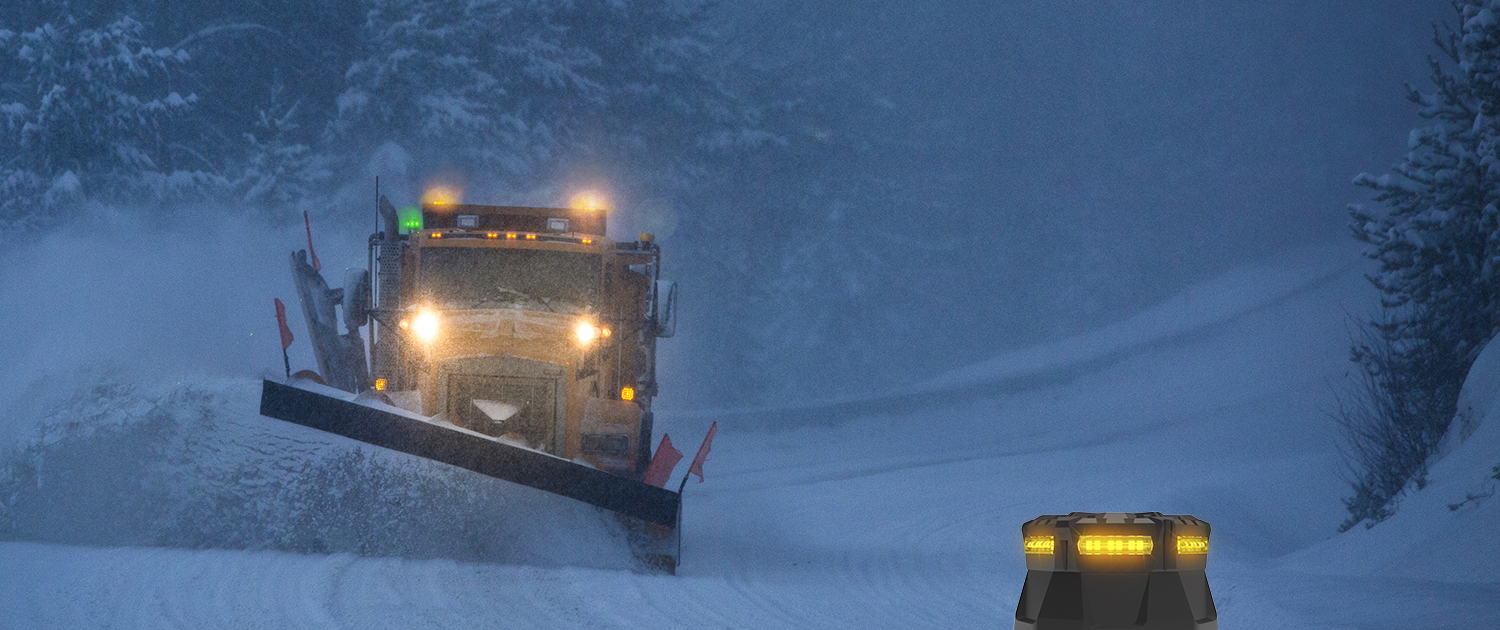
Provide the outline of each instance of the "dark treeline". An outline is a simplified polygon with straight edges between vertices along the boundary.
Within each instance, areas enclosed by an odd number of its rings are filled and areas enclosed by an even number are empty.
[[[475,202],[557,204],[581,188],[601,189],[622,211],[618,225],[667,236],[675,275],[688,286],[687,339],[699,377],[690,387],[707,399],[758,396],[800,382],[804,396],[851,385],[850,370],[892,369],[878,358],[906,340],[870,332],[893,324],[889,316],[867,317],[890,295],[868,289],[872,278],[889,277],[876,224],[852,222],[849,210],[882,215],[903,201],[891,184],[854,158],[887,141],[866,124],[889,113],[872,103],[852,61],[836,58],[800,63],[743,45],[698,1],[646,0],[598,3],[557,0],[314,0],[225,3],[170,0],[45,0],[21,5],[0,19],[0,227],[12,233],[41,230],[98,203],[156,213],[176,207],[216,207],[287,222],[299,214],[364,216],[375,176],[392,199],[410,204],[434,182],[460,187]],[[814,363],[811,380],[792,374]]]
[[[384,146],[394,145],[400,161],[421,163],[428,174],[447,170],[479,187],[532,195],[564,174],[592,165],[626,163],[655,180],[647,184],[673,189],[717,150],[768,142],[752,106],[727,93],[708,54],[715,39],[698,7],[648,1],[620,3],[340,0],[240,3],[141,2],[63,2],[28,4],[0,38],[7,57],[3,79],[7,121],[5,176],[12,201],[3,215],[9,225],[23,223],[70,193],[100,198],[128,193],[166,202],[174,195],[219,195],[243,202],[285,204],[316,198],[330,183],[351,177]]]

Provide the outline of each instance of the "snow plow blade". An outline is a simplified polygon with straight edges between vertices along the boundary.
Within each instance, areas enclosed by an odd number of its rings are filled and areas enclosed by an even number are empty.
[[[260,411],[262,415],[450,465],[583,502],[671,530],[678,529],[680,494],[526,448],[513,446],[481,434],[469,432],[290,385],[264,380]]]

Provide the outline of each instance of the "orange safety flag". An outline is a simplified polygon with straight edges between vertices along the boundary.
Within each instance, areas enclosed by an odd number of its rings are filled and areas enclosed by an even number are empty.
[[[699,479],[699,483],[703,483],[703,464],[711,449],[711,442],[716,433],[717,425],[716,420],[711,426],[697,454],[691,464],[688,473],[697,475]]]
[[[676,465],[683,458],[683,454],[673,447],[668,435],[664,433],[660,444],[642,478],[643,482],[658,487],[664,487]]]
[[[284,303],[278,298],[274,298],[276,317],[278,322],[281,341],[283,350],[287,349],[293,341],[293,335],[287,324],[285,308]]]
[[[308,250],[313,262],[313,266],[317,271],[321,271],[321,264],[313,248],[310,230],[310,220],[307,211],[304,211],[304,217],[308,240],[309,245]]]

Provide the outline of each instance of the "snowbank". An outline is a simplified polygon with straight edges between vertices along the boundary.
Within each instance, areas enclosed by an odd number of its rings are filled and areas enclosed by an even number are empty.
[[[593,507],[394,452],[367,446],[257,415],[259,382],[251,379],[202,379],[184,384],[139,384],[113,376],[100,376],[48,414],[27,446],[0,463],[0,538],[85,545],[284,550],[303,553],[342,553],[528,564],[631,568],[636,566],[619,528],[608,514]]]
[[[1500,398],[1500,343],[1493,339],[1481,352],[1471,367],[1459,396],[1455,418],[1429,462],[1429,466],[1441,460],[1473,436],[1488,415],[1495,410],[1495,401]]]
[[[1500,497],[1500,412],[1500,340],[1492,340],[1478,357],[1463,386],[1458,414],[1443,441],[1444,447],[1431,461],[1426,485],[1419,490],[1409,487],[1394,516],[1370,527],[1358,527],[1334,539],[1285,558],[1285,565],[1311,571],[1391,576],[1440,581],[1500,584]]]

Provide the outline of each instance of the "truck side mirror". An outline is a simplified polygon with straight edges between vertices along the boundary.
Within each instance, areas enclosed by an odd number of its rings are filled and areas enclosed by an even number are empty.
[[[656,288],[658,297],[656,330],[658,338],[668,338],[673,336],[675,332],[677,301],[677,283],[673,281],[659,281]]]
[[[359,327],[368,324],[371,293],[370,280],[368,271],[363,269],[351,269],[346,274],[344,291],[345,327],[351,332],[356,332]]]

